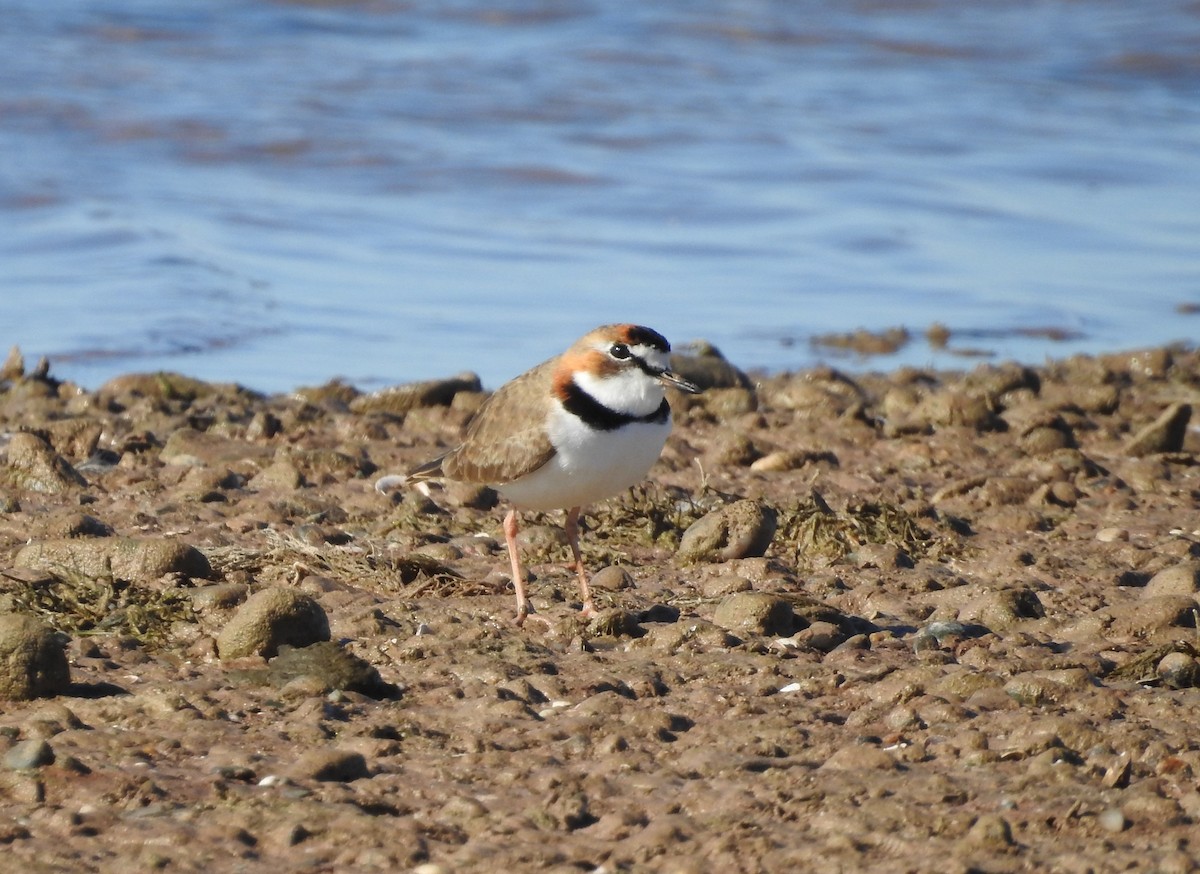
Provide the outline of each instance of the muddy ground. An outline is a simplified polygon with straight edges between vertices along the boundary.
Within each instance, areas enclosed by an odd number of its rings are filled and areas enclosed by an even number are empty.
[[[452,445],[483,396],[470,376],[367,395],[339,383],[273,398],[168,374],[124,376],[88,392],[10,357],[0,388],[0,611],[29,615],[60,632],[71,675],[47,680],[46,697],[0,702],[0,840],[5,870],[48,871],[985,871],[1193,871],[1200,863],[1200,743],[1196,624],[1200,567],[1200,437],[1187,418],[1200,393],[1200,354],[1180,347],[1075,359],[1038,368],[986,364],[961,373],[905,372],[851,378],[830,369],[742,380],[715,358],[679,362],[713,388],[694,399],[676,398],[676,430],[646,486],[591,510],[584,535],[585,556],[598,576],[600,618],[583,619],[557,516],[529,517],[524,535],[537,618],[517,628],[495,495],[475,487],[383,497],[372,482]],[[706,531],[678,554],[684,530],[707,515]]]

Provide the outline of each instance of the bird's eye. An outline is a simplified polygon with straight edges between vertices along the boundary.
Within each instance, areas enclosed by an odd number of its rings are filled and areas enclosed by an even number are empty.
[[[628,359],[631,354],[629,348],[625,344],[617,343],[611,346],[609,353],[612,358],[620,360]]]

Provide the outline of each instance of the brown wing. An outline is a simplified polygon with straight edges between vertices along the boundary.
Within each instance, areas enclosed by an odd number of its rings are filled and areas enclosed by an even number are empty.
[[[545,405],[550,397],[551,381],[555,360],[550,360],[525,373],[501,387],[483,404],[469,425],[462,445],[436,460],[416,469],[423,478],[439,475],[458,481],[497,485],[510,482],[541,467],[556,453],[545,431]],[[526,422],[522,421],[532,409],[536,414]]]

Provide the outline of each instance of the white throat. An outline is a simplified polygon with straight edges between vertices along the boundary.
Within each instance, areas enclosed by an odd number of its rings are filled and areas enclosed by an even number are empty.
[[[659,380],[635,368],[629,368],[614,375],[599,377],[589,372],[579,371],[574,374],[574,381],[581,389],[607,408],[618,413],[638,417],[651,415],[661,406],[664,396],[664,390]]]

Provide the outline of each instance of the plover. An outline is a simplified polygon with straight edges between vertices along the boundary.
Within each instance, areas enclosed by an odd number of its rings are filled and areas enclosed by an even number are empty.
[[[503,522],[517,602],[516,624],[522,624],[532,608],[527,598],[516,539],[520,510],[566,509],[565,531],[572,553],[586,616],[596,614],[579,545],[579,516],[583,506],[616,495],[641,481],[659,456],[671,429],[671,410],[664,393],[667,385],[692,394],[699,388],[668,369],[669,343],[659,332],[632,323],[600,326],[575,342],[566,352],[529,370],[500,387],[479,409],[459,446],[401,476],[384,476],[375,483],[379,491],[440,478],[491,486],[512,505]]]

